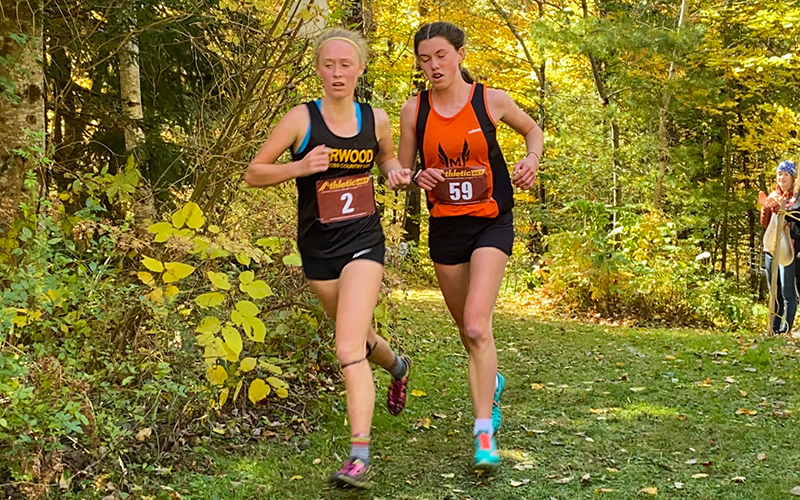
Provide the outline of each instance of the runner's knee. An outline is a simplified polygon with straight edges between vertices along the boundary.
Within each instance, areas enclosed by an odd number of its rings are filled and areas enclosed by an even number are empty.
[[[359,343],[358,345],[352,344],[342,344],[336,346],[336,356],[341,366],[343,366],[354,361],[359,360],[366,359],[367,353],[365,344]]]
[[[488,325],[476,324],[467,324],[464,329],[462,336],[463,343],[473,346],[480,347],[491,341],[492,337],[491,329]]]

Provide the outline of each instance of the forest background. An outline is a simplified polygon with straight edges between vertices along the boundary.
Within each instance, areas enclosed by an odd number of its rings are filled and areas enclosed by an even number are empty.
[[[302,403],[304,395],[336,378],[329,331],[321,312],[304,287],[294,240],[296,216],[293,184],[260,191],[244,189],[241,173],[276,121],[292,106],[321,94],[309,54],[314,35],[323,25],[343,25],[365,33],[372,53],[356,97],[388,112],[396,129],[400,104],[426,86],[413,58],[413,33],[424,21],[447,20],[464,27],[468,35],[466,66],[478,80],[507,91],[545,130],[546,146],[538,181],[531,191],[515,193],[517,242],[503,293],[534,295],[539,304],[570,315],[645,325],[685,325],[754,332],[766,325],[761,239],[756,193],[772,189],[775,167],[782,158],[797,161],[800,90],[800,2],[775,0],[551,1],[530,0],[309,2],[253,0],[110,0],[101,4],[76,0],[1,0],[0,5],[0,373],[0,480],[7,493],[42,499],[57,482],[64,490],[98,475],[118,456],[162,429],[153,446],[135,451],[144,457],[218,428],[216,422],[259,402],[258,411],[279,413]],[[425,243],[426,210],[417,192],[391,193],[380,184],[377,191],[389,245],[387,288],[434,283]],[[506,127],[498,134],[509,164],[524,156],[524,144]],[[395,306],[388,293],[376,309],[376,326],[391,337]]]

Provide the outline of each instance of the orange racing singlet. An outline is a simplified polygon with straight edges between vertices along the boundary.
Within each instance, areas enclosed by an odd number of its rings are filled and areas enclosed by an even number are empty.
[[[463,215],[492,218],[509,211],[513,206],[513,194],[508,169],[496,139],[496,125],[489,115],[484,84],[474,83],[468,104],[452,117],[442,117],[433,107],[429,90],[417,95],[416,128],[417,145],[422,168],[441,168],[445,181],[439,183],[433,191],[427,192],[428,207],[432,217],[446,217]]]

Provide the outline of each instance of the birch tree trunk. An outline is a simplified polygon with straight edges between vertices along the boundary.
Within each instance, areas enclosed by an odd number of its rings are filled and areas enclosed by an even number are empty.
[[[148,160],[147,154],[144,148],[145,136],[141,124],[144,116],[142,103],[140,79],[139,52],[138,40],[132,36],[126,43],[120,52],[119,59],[120,93],[124,118],[123,128],[127,155],[134,155],[137,167],[142,171]],[[156,214],[153,191],[146,177],[139,180],[132,207],[134,218],[137,222],[144,223],[155,218]]]
[[[4,230],[19,214],[20,203],[35,193],[26,192],[24,181],[28,172],[37,167],[29,159],[14,153],[19,149],[43,153],[45,144],[44,140],[45,118],[43,86],[44,80],[43,68],[40,62],[42,55],[41,1],[0,0],[0,57],[8,61],[9,65],[0,65],[0,230]]]

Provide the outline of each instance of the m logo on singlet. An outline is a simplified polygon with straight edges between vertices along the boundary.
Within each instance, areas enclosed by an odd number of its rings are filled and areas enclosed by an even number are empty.
[[[465,139],[460,157],[452,158],[447,156],[440,143],[438,146],[438,154],[440,162],[447,168],[460,167],[465,167],[470,155],[469,145]]]

